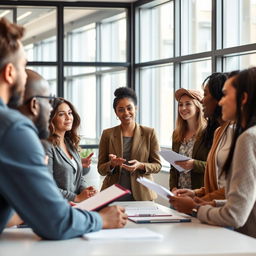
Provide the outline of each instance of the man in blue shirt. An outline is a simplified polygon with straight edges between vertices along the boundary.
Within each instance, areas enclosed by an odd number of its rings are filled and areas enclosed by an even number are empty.
[[[102,228],[112,228],[123,227],[126,223],[127,217],[124,213],[124,209],[119,207],[107,207],[99,212],[89,212],[73,208],[63,198],[59,192],[44,162],[45,155],[41,144],[38,138],[38,131],[32,122],[17,111],[9,108],[7,104],[14,106],[19,105],[24,93],[25,84],[27,75],[25,71],[26,62],[25,53],[20,40],[22,38],[24,29],[17,25],[9,23],[6,19],[2,18],[0,21],[0,234],[15,210],[24,221],[32,228],[35,233],[44,238],[49,239],[66,239],[78,236],[88,232],[100,230]]]

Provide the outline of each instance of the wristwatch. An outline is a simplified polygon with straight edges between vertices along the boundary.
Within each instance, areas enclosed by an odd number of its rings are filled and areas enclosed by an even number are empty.
[[[192,209],[191,216],[193,217],[197,217],[198,210],[200,207],[200,205],[196,205],[195,208]]]

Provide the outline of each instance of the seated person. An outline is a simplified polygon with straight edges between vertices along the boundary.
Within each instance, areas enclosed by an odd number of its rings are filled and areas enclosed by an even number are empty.
[[[88,157],[81,159],[79,153],[79,145],[80,139],[77,133],[80,123],[80,118],[73,105],[68,101],[62,98],[56,98],[54,101],[53,108],[50,117],[49,125],[50,135],[47,141],[50,143],[44,143],[45,150],[48,157],[48,168],[64,198],[65,198],[69,201],[80,202],[94,195],[96,191],[92,186],[88,187],[83,176],[83,168],[88,168],[91,162],[92,153]]]

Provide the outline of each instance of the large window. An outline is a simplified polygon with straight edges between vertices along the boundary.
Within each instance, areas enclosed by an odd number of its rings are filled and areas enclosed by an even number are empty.
[[[142,124],[153,127],[158,131],[161,147],[171,147],[171,135],[173,131],[177,114],[177,106],[173,96],[174,91],[182,87],[192,89],[202,90],[202,83],[208,75],[214,72],[228,72],[232,70],[247,68],[256,65],[256,0],[250,0],[154,0],[146,3],[141,1],[135,2],[136,46],[136,61],[135,65],[136,77],[136,86],[141,106],[139,120]]]

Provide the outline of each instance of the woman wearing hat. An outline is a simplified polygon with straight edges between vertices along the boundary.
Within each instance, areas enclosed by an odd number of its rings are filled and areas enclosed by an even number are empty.
[[[202,100],[203,96],[198,90],[189,90],[182,88],[175,92],[175,97],[178,102],[178,116],[175,129],[172,136],[172,149],[176,152],[191,158],[192,160],[175,162],[176,164],[183,168],[184,172],[180,172],[173,167],[170,170],[170,182],[169,180],[170,190],[174,190],[177,188],[185,188],[192,189],[199,188],[203,185],[205,165],[209,149],[203,142],[203,132],[206,126],[206,121],[203,115],[201,100]]]

